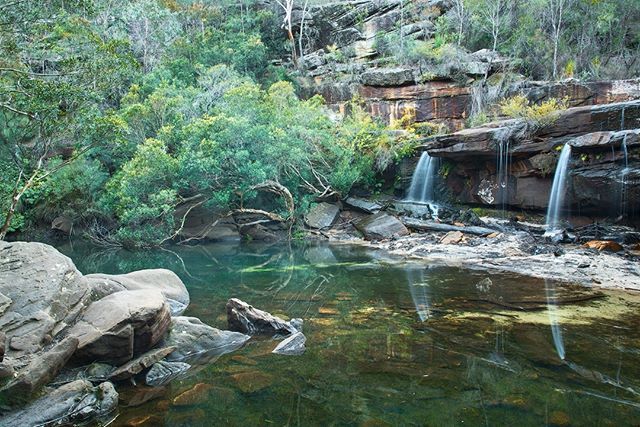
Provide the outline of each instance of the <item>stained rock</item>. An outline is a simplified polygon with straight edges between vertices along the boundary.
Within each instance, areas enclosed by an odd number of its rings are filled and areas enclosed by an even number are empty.
[[[305,345],[306,341],[306,338],[302,332],[298,332],[280,342],[272,352],[272,353],[284,355],[300,355],[304,353],[306,349]]]
[[[147,373],[145,377],[145,383],[150,386],[155,387],[165,385],[190,369],[192,365],[182,362],[178,362],[160,361],[155,363]]]
[[[381,212],[362,219],[354,224],[357,229],[363,234],[367,240],[378,240],[395,238],[405,236],[409,234],[409,230],[395,217],[385,213]]]
[[[599,251],[618,252],[623,250],[623,247],[619,243],[612,241],[594,240],[592,241],[586,242],[583,246],[590,249],[595,249]]]
[[[17,427],[45,425],[49,426],[60,425],[75,425],[97,419],[108,415],[116,409],[118,401],[118,394],[111,383],[105,382],[95,387],[89,382],[85,380],[78,380],[62,386],[33,402],[23,409],[6,416],[0,420],[0,424],[4,427]]]
[[[311,207],[305,218],[305,222],[310,228],[322,229],[330,227],[337,219],[340,211],[338,206],[326,202],[322,202]]]
[[[464,234],[462,232],[458,231],[452,231],[450,232],[449,232],[444,236],[440,239],[440,243],[449,245],[450,244],[457,244],[461,242],[464,238]]]
[[[165,347],[152,350],[138,357],[115,370],[109,377],[111,380],[120,381],[135,376],[156,363],[160,361],[175,350],[175,347]]]
[[[237,331],[251,335],[262,334],[272,334],[289,335],[296,332],[296,328],[289,323],[278,317],[274,316],[267,312],[255,308],[247,303],[235,298],[228,300],[226,305],[228,328],[233,331]]]
[[[99,361],[120,364],[131,360],[134,355],[140,354],[148,350],[158,343],[168,330],[171,320],[169,308],[163,296],[159,291],[150,290],[119,291],[91,304],[84,314],[82,318],[70,331],[70,335],[79,338],[78,349],[75,356],[80,360]]]
[[[155,290],[160,291],[167,301],[171,309],[171,315],[176,316],[182,314],[190,302],[189,294],[184,284],[178,276],[170,270],[162,269],[147,269],[120,275],[98,274],[90,274],[85,276],[92,289],[95,299],[99,299],[117,292],[128,290],[132,291],[137,290]]]
[[[169,361],[186,361],[191,362],[199,358],[213,359],[236,350],[244,345],[244,344],[250,337],[241,333],[216,329],[203,323],[198,318],[182,317],[174,317],[171,322],[171,327],[163,343],[164,346],[171,346],[177,348],[166,359]]]

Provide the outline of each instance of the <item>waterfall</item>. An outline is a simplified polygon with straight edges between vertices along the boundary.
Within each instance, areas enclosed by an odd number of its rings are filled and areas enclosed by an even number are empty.
[[[561,152],[557,165],[554,177],[553,184],[550,196],[546,220],[546,228],[547,232],[555,231],[561,229],[560,220],[560,214],[563,207],[565,195],[567,190],[567,178],[571,153],[571,147],[569,144],[565,144]]]
[[[628,157],[627,138],[627,134],[625,134],[622,143],[622,150],[624,158],[624,167],[621,172],[621,176],[620,183],[621,187],[620,190],[620,197],[621,205],[620,212],[623,217],[627,214],[626,207],[628,202],[627,185],[627,176],[629,172]]]
[[[505,140],[500,140],[498,144],[497,157],[497,174],[496,181],[498,185],[498,202],[500,203],[503,215],[508,201],[508,189],[511,159],[510,152],[510,143],[509,138]]]
[[[407,198],[408,201],[426,203],[434,200],[434,188],[436,175],[438,167],[438,159],[431,157],[425,150],[421,156],[413,175]]]
[[[550,283],[545,279],[545,289],[547,302],[547,306],[553,339],[557,354],[561,360],[565,360],[565,351],[562,331],[558,321],[555,284]]]

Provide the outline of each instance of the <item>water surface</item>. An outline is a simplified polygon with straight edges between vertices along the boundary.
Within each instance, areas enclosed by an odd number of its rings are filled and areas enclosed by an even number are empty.
[[[144,268],[170,268],[187,284],[193,302],[185,314],[196,316],[212,326],[226,328],[224,305],[228,298],[237,297],[282,317],[303,317],[308,350],[301,356],[278,356],[270,353],[278,342],[268,338],[251,340],[244,348],[207,365],[193,369],[188,376],[161,389],[121,386],[121,409],[115,425],[148,422],[140,425],[192,426],[229,425],[338,425],[371,426],[394,425],[506,425],[533,426],[548,425],[605,426],[638,425],[640,418],[640,365],[639,298],[632,294],[594,291],[515,275],[430,265],[390,258],[383,253],[356,247],[307,244],[266,246],[237,243],[206,245],[140,252],[107,252],[77,244],[59,248],[73,259],[82,272],[121,273]],[[195,387],[193,404],[185,407],[176,396]]]

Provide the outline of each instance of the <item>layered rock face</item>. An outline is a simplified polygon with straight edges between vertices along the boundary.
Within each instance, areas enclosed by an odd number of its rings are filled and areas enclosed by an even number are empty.
[[[545,210],[547,206],[559,150],[566,143],[572,146],[567,206],[575,214],[596,217],[615,217],[622,215],[633,218],[640,216],[640,188],[637,184],[640,178],[640,100],[602,105],[572,108],[562,112],[553,123],[538,129],[529,129],[525,123],[515,120],[496,122],[486,125],[427,140],[421,148],[446,161],[440,173],[441,192],[447,192],[456,202],[494,206],[502,205],[502,195],[506,205],[519,208]],[[498,177],[498,155],[501,145],[508,148],[510,165],[507,179],[503,188]],[[417,157],[405,163],[405,180],[409,179]]]
[[[401,36],[407,40],[429,40],[434,36],[436,19],[448,11],[451,6],[447,1],[426,1],[414,3],[410,12],[401,0],[359,0],[312,7],[306,16],[307,51],[312,53],[303,56],[300,61],[303,70],[298,79],[301,95],[306,98],[320,93],[334,111],[343,115],[348,108],[348,102],[355,98],[362,100],[368,112],[388,123],[407,114],[414,116],[416,121],[444,123],[452,130],[461,129],[480,99],[496,91],[506,97],[516,94],[523,94],[535,103],[551,98],[566,98],[570,107],[620,102],[640,98],[640,80],[589,82],[568,81],[559,83],[527,81],[520,76],[502,73],[509,61],[488,50],[471,53],[452,46],[443,61],[390,61],[382,55],[385,37],[399,40]],[[299,9],[295,15],[299,27],[302,14]]]

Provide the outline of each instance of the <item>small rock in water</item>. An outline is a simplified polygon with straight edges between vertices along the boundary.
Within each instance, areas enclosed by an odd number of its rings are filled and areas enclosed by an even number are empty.
[[[587,242],[582,246],[589,249],[595,249],[599,251],[618,252],[623,250],[623,247],[619,244],[617,242],[604,240],[595,240]]]
[[[199,404],[203,403],[207,401],[209,396],[209,392],[213,387],[212,385],[203,383],[199,383],[190,389],[183,392],[174,398],[172,402],[174,406],[190,406]]]
[[[302,332],[303,330],[303,326],[304,322],[303,319],[299,318],[294,318],[289,321],[290,325],[296,329],[297,331]]]
[[[474,286],[480,291],[483,292],[488,292],[492,286],[494,284],[493,283],[489,277],[483,279]]]
[[[284,340],[278,344],[272,353],[284,355],[300,355],[304,353],[306,349],[305,345],[306,341],[306,338],[302,332],[297,332]]]
[[[286,336],[296,332],[296,328],[288,322],[265,311],[257,309],[243,301],[235,298],[230,298],[226,305],[228,326],[230,330],[252,335],[259,334],[278,334]]]
[[[568,415],[564,412],[559,411],[555,411],[550,414],[549,421],[550,425],[561,426],[565,426],[570,425],[570,419]]]
[[[257,371],[251,371],[239,373],[231,375],[231,379],[235,382],[237,387],[244,393],[254,393],[270,386],[273,380],[272,376],[256,370]]]
[[[166,347],[152,350],[118,368],[113,372],[111,374],[109,378],[113,380],[120,381],[133,377],[161,360],[176,349],[175,347]]]
[[[190,365],[183,362],[176,362],[160,361],[155,363],[147,373],[145,379],[146,384],[154,387],[161,386],[168,383],[192,367]]]

